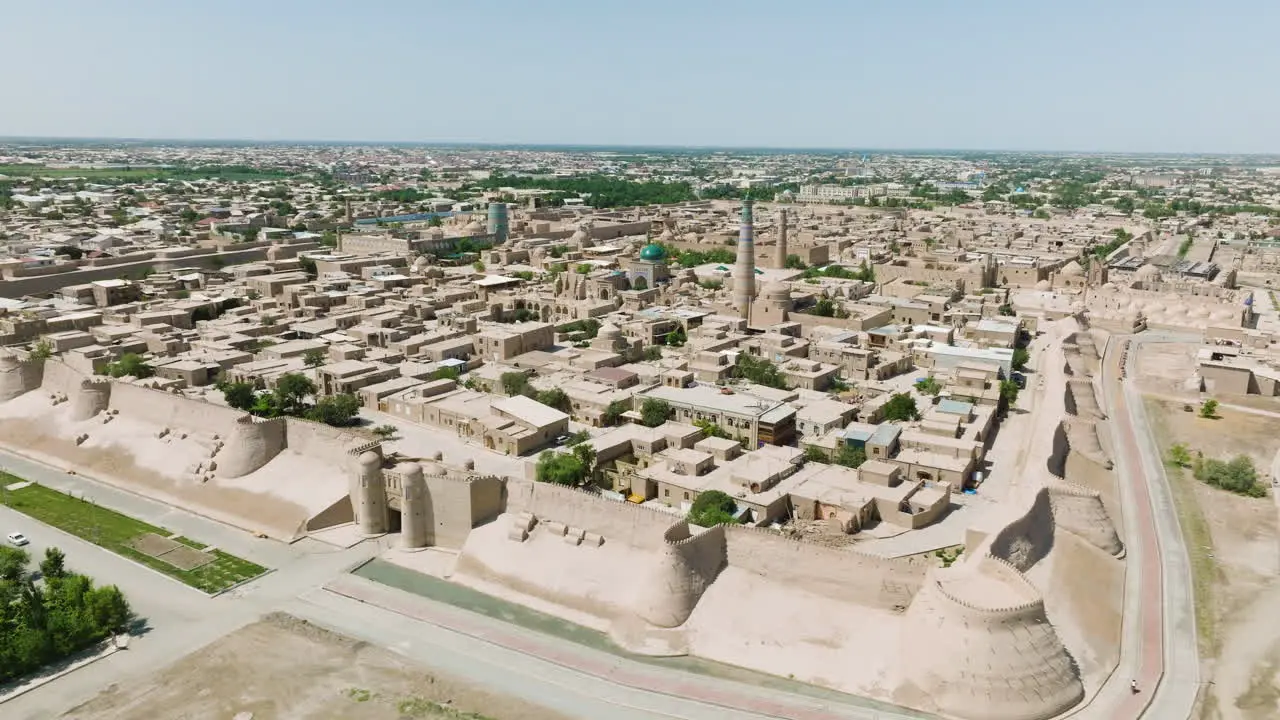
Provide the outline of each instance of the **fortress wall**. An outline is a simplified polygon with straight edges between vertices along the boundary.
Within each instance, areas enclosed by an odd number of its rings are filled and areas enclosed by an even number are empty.
[[[471,502],[471,483],[464,480],[450,478],[443,471],[439,474],[432,474],[429,464],[424,469],[425,490],[427,497],[426,510],[428,525],[426,534],[429,544],[460,549],[464,544],[472,528],[473,509]]]
[[[1099,403],[1093,383],[1089,380],[1084,378],[1072,378],[1067,380],[1067,386],[1065,398],[1067,405],[1067,412],[1073,415],[1094,419],[1101,419],[1105,416]]]
[[[826,597],[886,609],[905,607],[919,588],[927,570],[933,563],[919,558],[883,558],[846,549],[830,548],[781,536],[772,531],[741,526],[726,526],[727,540],[727,558],[730,565],[766,577],[771,581]]]
[[[157,426],[217,433],[225,437],[230,434],[238,419],[245,414],[237,410],[166,392],[125,383],[115,382],[111,392],[110,407],[126,416],[144,421]]]
[[[1000,560],[1008,562],[1020,572],[1025,572],[1046,556],[1053,549],[1055,540],[1055,527],[1053,511],[1048,490],[1042,488],[1036,494],[1029,508],[1018,518],[994,534],[988,550],[989,554]]]
[[[693,535],[687,522],[680,520],[664,533],[665,546],[661,554],[651,564],[635,598],[634,609],[641,619],[654,626],[662,628],[674,628],[683,624],[693,611],[698,601],[726,565],[726,544],[725,525],[717,526]]]
[[[1045,567],[1040,586],[1044,588],[1046,610],[1069,644],[1083,674],[1088,677],[1108,672],[1118,662],[1122,628],[1125,568],[1124,562],[1099,549],[1092,543],[1070,532],[1059,533],[1053,555]]]
[[[1072,659],[1047,617],[1042,598],[1013,566],[989,555],[973,562],[933,571],[908,609],[903,621],[904,681],[895,693],[895,700],[921,709],[972,720],[1041,720],[1058,714],[1083,700],[1084,689]]]
[[[1112,556],[1120,554],[1124,547],[1106,509],[1099,492],[1066,481],[1056,481],[1049,485],[1049,496],[1056,525],[1077,535]]]
[[[507,513],[531,512],[539,518],[552,520],[599,534],[608,541],[617,541],[641,549],[658,551],[664,548],[663,535],[678,517],[668,513],[631,503],[608,500],[597,494],[551,484],[512,479],[508,482]]]
[[[48,393],[60,393],[69,395],[80,386],[81,381],[90,377],[72,368],[60,360],[54,359],[45,360],[40,388]]]
[[[0,351],[0,402],[6,402],[42,386],[45,367],[53,363],[46,361],[35,360],[9,352]]]
[[[330,464],[336,469],[340,468],[344,472],[353,472],[355,468],[354,457],[348,454],[347,449],[353,446],[362,445],[370,441],[367,435],[348,429],[331,427],[322,423],[293,418],[285,418],[288,449],[316,460]]]
[[[226,437],[226,445],[222,453],[217,456],[217,473],[219,477],[230,478],[242,477],[260,469],[280,453],[287,445],[285,418],[259,419],[245,414],[236,419],[233,427]]]
[[[1105,510],[1114,523],[1116,518],[1122,518],[1118,495],[1117,480],[1109,466],[1099,464],[1095,459],[1078,452],[1073,449],[1066,456],[1064,467],[1064,477],[1073,484],[1099,493]]]
[[[70,393],[70,418],[74,421],[80,421],[87,420],[108,409],[113,384],[108,378],[82,380],[77,388]]]

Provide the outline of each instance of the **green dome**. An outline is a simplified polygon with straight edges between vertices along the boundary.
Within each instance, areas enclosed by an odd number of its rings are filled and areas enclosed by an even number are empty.
[[[640,252],[640,258],[647,261],[660,262],[666,258],[666,252],[659,244],[648,244]]]

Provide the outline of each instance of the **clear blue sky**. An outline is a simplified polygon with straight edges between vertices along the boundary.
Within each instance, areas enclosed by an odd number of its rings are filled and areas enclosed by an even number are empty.
[[[1280,152],[1280,3],[1276,0],[1062,0],[1058,1],[910,0],[719,0],[362,0],[16,0],[0,4],[0,136],[203,138],[871,148],[950,148],[1202,152]]]

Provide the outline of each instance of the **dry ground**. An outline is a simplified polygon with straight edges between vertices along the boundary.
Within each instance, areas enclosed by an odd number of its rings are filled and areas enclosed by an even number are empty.
[[[494,694],[425,671],[384,650],[323,629],[284,614],[272,614],[183,659],[144,682],[124,688],[112,686],[92,700],[66,713],[63,718],[82,720],[121,720],[139,718],[168,718],[188,720],[225,720],[251,717],[255,720],[401,720],[410,718],[432,720],[564,720],[562,715],[515,699]]]
[[[1206,680],[1212,680],[1201,717],[1214,720],[1266,720],[1280,716],[1280,627],[1272,616],[1280,598],[1280,550],[1277,546],[1277,507],[1273,497],[1256,499],[1242,497],[1196,482],[1188,470],[1168,469],[1195,578],[1197,613]],[[1178,441],[1209,456],[1227,458],[1241,453],[1250,456],[1264,479],[1269,478],[1272,459],[1280,445],[1280,419],[1224,409],[1217,420],[1199,418],[1196,413],[1184,412],[1180,402],[1148,398],[1148,414],[1161,450]]]
[[[1136,367],[1135,379],[1140,389],[1146,392],[1158,394],[1184,393],[1184,384],[1196,372],[1197,366],[1194,354],[1202,345],[1182,343],[1147,343],[1137,347],[1135,359]]]

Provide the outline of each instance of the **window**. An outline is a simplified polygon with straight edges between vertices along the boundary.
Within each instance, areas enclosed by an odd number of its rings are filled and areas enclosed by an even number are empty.
[[[688,500],[689,498],[689,492],[684,492],[683,494],[683,498],[684,500]]]
[[[669,497],[670,495],[670,489],[665,487],[664,492],[664,497]]]

